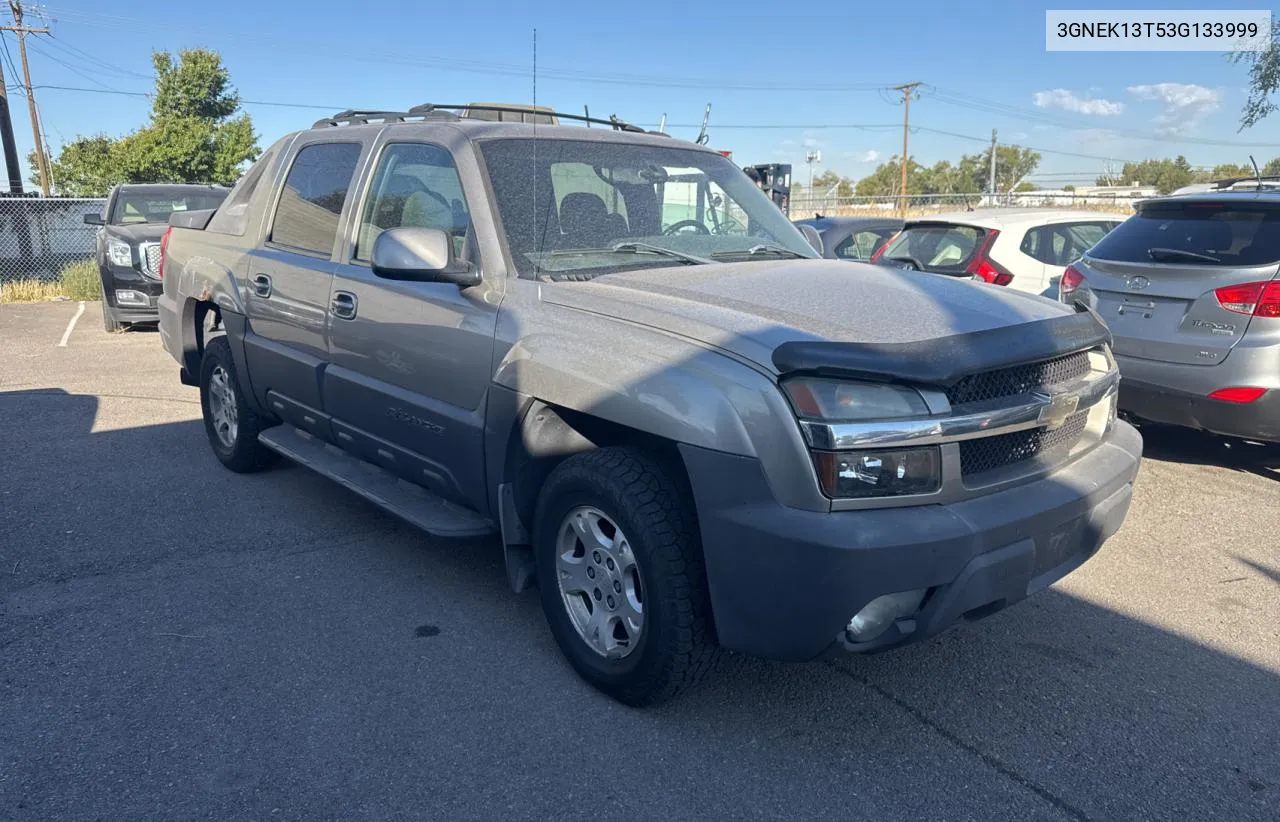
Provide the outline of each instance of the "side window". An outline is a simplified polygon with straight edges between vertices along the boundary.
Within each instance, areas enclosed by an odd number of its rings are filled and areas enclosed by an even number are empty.
[[[320,143],[304,147],[297,155],[287,177],[275,215],[269,239],[273,242],[301,250],[324,254],[330,253],[337,235],[340,216],[362,148],[358,143]]]
[[[837,244],[833,250],[834,256],[839,259],[848,259],[853,260],[860,259],[859,254],[859,250],[855,242],[855,237],[851,235]]]
[[[459,176],[451,153],[437,145],[407,144],[388,144],[382,155],[366,198],[353,258],[366,261],[371,257],[374,241],[383,230],[401,227],[437,228],[449,232],[453,240],[455,255],[461,256],[469,222],[469,216]]]
[[[1027,231],[1020,246],[1020,250],[1025,254],[1040,262],[1048,262],[1044,258],[1044,254],[1043,250],[1045,246],[1044,235],[1045,229],[1041,228],[1034,228]]]
[[[255,192],[275,158],[275,154],[269,151],[253,164],[250,168],[236,183],[226,199],[214,214],[206,228],[207,231],[238,236],[243,236],[247,228],[248,206]]]

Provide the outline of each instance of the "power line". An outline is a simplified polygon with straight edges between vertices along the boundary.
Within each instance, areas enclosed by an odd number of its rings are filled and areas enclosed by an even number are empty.
[[[65,50],[100,69],[115,73],[119,75],[138,79],[149,80],[153,79],[153,75],[126,69],[107,62],[83,50],[60,38],[56,37],[54,33],[50,32],[48,39]]]
[[[69,64],[58,57],[46,51],[38,45],[34,38],[30,44],[31,49],[49,60],[62,66],[73,73],[99,86],[103,89],[109,91],[118,91],[94,77]]]
[[[1028,110],[1014,105],[987,100],[964,93],[930,87],[929,98],[944,104],[981,112],[996,114],[1023,121],[1072,129],[1099,128],[1099,124],[1057,115],[1047,112]],[[1105,130],[1118,135],[1147,141],[1243,148],[1280,148],[1280,143],[1239,142],[1182,136],[1173,136],[1116,126],[1104,126]]]

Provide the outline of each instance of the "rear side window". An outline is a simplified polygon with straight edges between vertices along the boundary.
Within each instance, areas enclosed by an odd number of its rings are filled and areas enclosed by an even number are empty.
[[[914,225],[907,228],[885,247],[882,257],[916,263],[924,268],[962,271],[971,260],[986,234],[986,230],[980,227],[955,224],[935,223]]]
[[[1079,223],[1061,223],[1046,225],[1029,230],[1024,237],[1020,247],[1022,252],[1043,263],[1058,266],[1066,266],[1077,260],[1109,232],[1113,224],[1105,222],[1083,222]]]
[[[889,233],[888,229],[876,231],[866,230],[856,232],[838,244],[833,251],[836,257],[841,259],[862,260],[868,259],[887,238]]]
[[[252,198],[267,170],[275,158],[275,154],[270,151],[255,162],[251,167],[236,183],[226,199],[214,214],[206,228],[207,231],[243,237],[247,228],[248,208]]]
[[[273,242],[304,251],[327,255],[331,252],[337,235],[340,217],[362,148],[358,143],[322,143],[305,146],[297,155],[286,179],[269,238]]]
[[[1090,256],[1105,260],[1143,263],[1160,262],[1215,266],[1248,266],[1280,263],[1280,207],[1253,203],[1200,202],[1151,204],[1119,225],[1090,250]]]

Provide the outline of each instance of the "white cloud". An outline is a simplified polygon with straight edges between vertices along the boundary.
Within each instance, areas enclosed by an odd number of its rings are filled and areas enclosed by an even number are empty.
[[[1035,92],[1032,99],[1035,106],[1043,108],[1057,108],[1081,114],[1103,116],[1112,116],[1121,114],[1124,110],[1124,104],[1102,98],[1095,98],[1087,96],[1079,96],[1067,89],[1058,88],[1046,91]]]
[[[1181,136],[1193,131],[1205,117],[1220,108],[1223,97],[1222,90],[1197,85],[1164,82],[1156,84],[1130,86],[1126,91],[1140,99],[1164,103],[1164,108],[1154,121],[1160,134],[1168,136]]]
[[[855,154],[854,159],[860,163],[872,163],[878,160],[881,156],[879,152],[875,150],[867,150],[867,151]]]

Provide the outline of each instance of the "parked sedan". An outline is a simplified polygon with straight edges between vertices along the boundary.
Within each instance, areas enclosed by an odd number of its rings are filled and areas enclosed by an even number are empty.
[[[1068,304],[1081,303],[1096,311],[1110,329],[1121,374],[1119,408],[1134,417],[1254,440],[1280,442],[1280,229],[1280,191],[1238,191],[1152,198],[1138,205],[1136,214],[1065,270],[1060,286],[1060,300]]]
[[[218,208],[229,190],[218,186],[175,184],[123,184],[112,188],[102,214],[89,213],[83,217],[86,224],[101,226],[96,239],[95,255],[101,278],[104,325],[109,332],[137,323],[153,323],[158,321],[156,301],[161,291],[159,264],[161,239],[168,226],[169,215],[176,211],[192,211]]]
[[[1055,209],[997,208],[935,215],[906,221],[902,231],[871,258],[879,264],[975,279],[1047,297],[1057,296],[1057,283],[1067,265],[1076,260],[1123,221],[1118,215]]]
[[[817,215],[813,218],[794,221],[797,226],[809,226],[817,231],[823,243],[823,255],[827,258],[866,261],[903,227],[903,220],[894,218],[858,217],[828,217]]]

